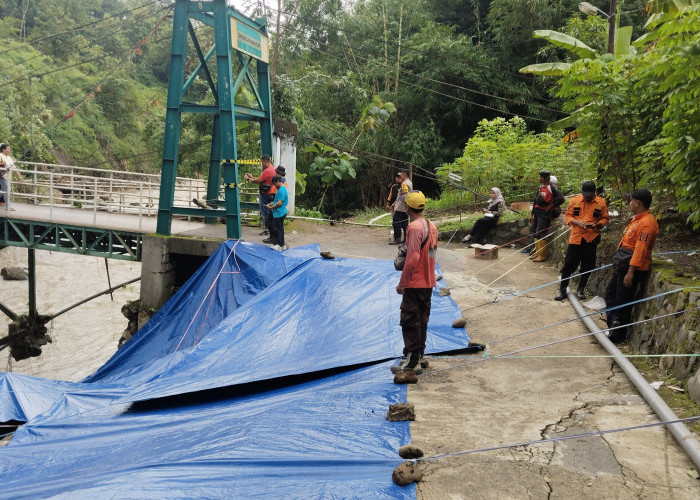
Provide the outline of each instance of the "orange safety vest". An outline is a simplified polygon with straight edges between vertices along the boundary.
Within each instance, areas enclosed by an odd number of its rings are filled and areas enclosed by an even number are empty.
[[[609,218],[606,201],[601,197],[597,196],[590,202],[586,201],[583,195],[580,194],[573,197],[565,214],[565,218],[567,225],[571,225],[571,222],[575,220],[582,221],[589,225],[599,223],[600,228],[582,228],[573,224],[569,239],[569,244],[580,244],[582,237],[586,242],[590,243],[600,235],[600,229],[608,223]]]
[[[648,210],[643,213],[635,216],[626,228],[618,248],[621,247],[633,251],[629,266],[634,266],[640,270],[645,271],[649,269],[652,261],[652,252],[658,233],[658,224],[654,216]]]

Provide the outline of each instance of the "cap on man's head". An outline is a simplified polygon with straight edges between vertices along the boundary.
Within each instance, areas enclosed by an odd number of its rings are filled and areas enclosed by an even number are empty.
[[[269,155],[262,155],[261,157],[261,161],[264,162],[271,162],[271,159]]]
[[[283,177],[286,175],[286,171],[284,167],[280,165],[281,166],[276,167],[275,170],[276,173]]]
[[[649,190],[643,189],[636,189],[631,193],[627,194],[630,198],[639,200],[643,204],[645,208],[649,208],[652,202],[652,195]]]
[[[426,201],[424,194],[420,191],[412,191],[408,193],[405,199],[405,203],[410,207],[416,210],[420,210],[424,209]]]
[[[546,178],[550,178],[551,173],[547,170],[544,169],[539,172],[539,176]]]
[[[278,176],[280,175],[276,175],[272,177],[271,181],[273,184],[278,182],[282,182],[282,177]]]
[[[410,171],[407,169],[403,169],[399,172],[402,174],[406,174],[404,175],[408,176],[410,175]]]
[[[596,190],[596,186],[594,182],[592,181],[585,181],[582,185],[581,192],[582,194],[587,195],[595,195]]]
[[[402,172],[400,170],[395,173],[395,177],[397,177],[401,176]]]

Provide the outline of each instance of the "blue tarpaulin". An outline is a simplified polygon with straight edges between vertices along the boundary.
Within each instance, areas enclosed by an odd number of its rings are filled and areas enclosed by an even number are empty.
[[[354,497],[414,496],[413,488],[398,488],[391,483],[391,470],[399,464],[398,447],[410,441],[407,424],[388,423],[384,418],[389,404],[405,401],[405,389],[394,384],[388,366],[403,348],[399,319],[400,296],[394,291],[399,277],[390,261],[320,258],[317,245],[281,252],[248,242],[226,241],[160,311],[98,371],[81,383],[60,382],[0,373],[0,418],[29,422],[18,430],[9,446],[0,449],[0,478],[10,496],[54,496],[225,497],[229,496]],[[435,287],[426,352],[443,352],[466,347],[469,340],[464,330],[451,328],[451,322],[462,314],[450,296],[440,297]],[[331,374],[326,371],[345,367],[350,372]]]

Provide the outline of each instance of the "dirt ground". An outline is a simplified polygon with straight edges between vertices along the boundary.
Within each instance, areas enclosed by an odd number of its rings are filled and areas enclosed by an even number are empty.
[[[607,353],[590,336],[531,351],[505,359],[485,359],[479,355],[432,358],[430,367],[408,391],[408,402],[415,404],[416,420],[410,425],[413,442],[429,456],[469,451],[560,436],[643,425],[659,420],[613,360],[603,357],[574,358],[565,356],[602,356]],[[700,481],[693,477],[695,467],[668,431],[659,426],[590,437],[453,456],[424,464],[425,478],[417,485],[418,499],[511,499],[589,498],[700,499]],[[464,312],[471,339],[488,345],[492,356],[589,333],[579,320],[511,339],[515,334],[577,316],[568,301],[554,302],[555,287],[551,286],[470,310],[473,306],[556,279],[557,270],[546,264],[533,264],[515,250],[501,249],[498,261],[473,259],[473,250],[454,242],[446,248],[442,241],[437,258],[454,299]],[[394,258],[395,247],[387,245],[389,231],[351,226],[330,227],[297,221],[287,228],[287,243],[293,246],[319,240],[323,249],[346,257]]]

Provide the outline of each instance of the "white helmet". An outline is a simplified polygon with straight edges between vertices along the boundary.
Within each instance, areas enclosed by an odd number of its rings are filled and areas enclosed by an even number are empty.
[[[552,175],[550,177],[550,184],[554,184],[556,185],[558,184],[558,180],[556,176]]]

